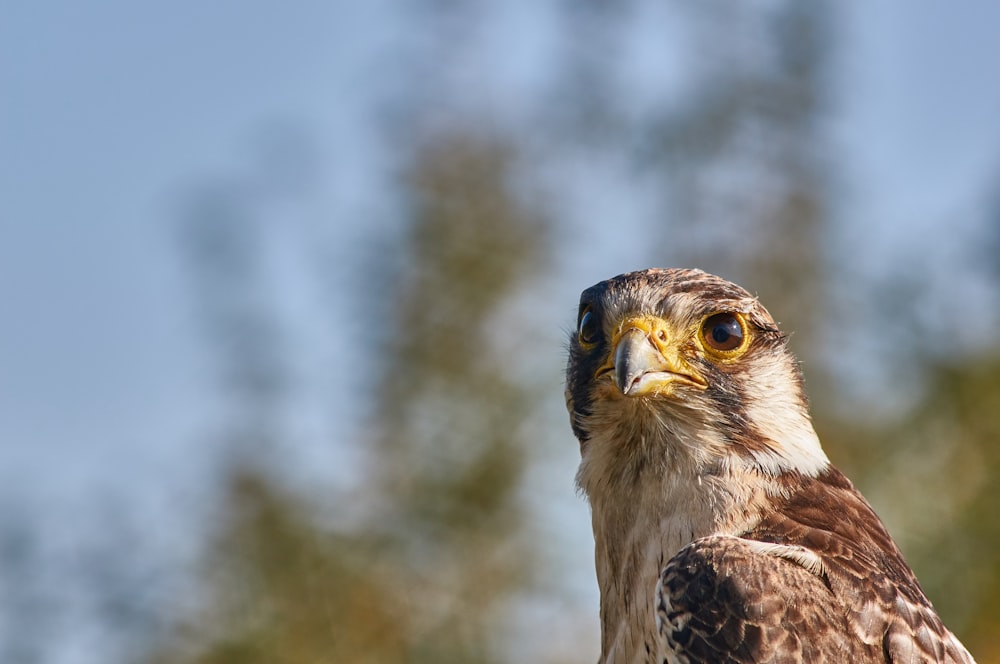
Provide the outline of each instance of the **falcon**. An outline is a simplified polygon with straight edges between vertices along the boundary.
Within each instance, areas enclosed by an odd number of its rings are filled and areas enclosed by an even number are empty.
[[[582,292],[576,330],[571,336],[566,383],[567,409],[582,454],[576,482],[591,506],[600,597],[601,663],[798,662],[974,662],[967,650],[945,627],[880,519],[850,481],[828,461],[811,423],[800,370],[773,318],[751,293],[732,283],[696,269],[653,269],[616,276]]]

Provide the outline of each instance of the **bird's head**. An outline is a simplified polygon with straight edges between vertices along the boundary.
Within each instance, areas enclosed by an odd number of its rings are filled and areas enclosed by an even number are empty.
[[[798,364],[787,348],[786,339],[767,310],[746,289],[700,270],[652,269],[618,276],[586,289],[581,296],[576,329],[571,335],[565,394],[573,430],[580,442],[583,459],[579,480],[582,489],[591,494],[592,482],[625,481],[644,472],[669,473],[687,470],[696,475],[719,473],[737,467],[772,476],[791,471],[815,476],[828,464],[811,425]]]

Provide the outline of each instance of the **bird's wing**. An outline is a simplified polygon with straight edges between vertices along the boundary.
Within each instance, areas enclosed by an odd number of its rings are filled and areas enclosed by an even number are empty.
[[[665,652],[685,656],[676,660],[689,663],[731,661],[737,662],[796,661],[851,661],[855,646],[849,641],[847,620],[821,576],[790,560],[753,551],[749,540],[732,537],[715,536],[698,540],[681,550],[663,570],[658,593],[657,622]]]
[[[872,567],[864,578],[843,567],[839,559],[824,559],[806,548],[726,536],[714,536],[697,540],[680,551],[663,570],[657,593],[657,623],[666,662],[709,662],[973,662],[971,656],[946,629],[928,603],[913,603],[896,593],[891,581]]]

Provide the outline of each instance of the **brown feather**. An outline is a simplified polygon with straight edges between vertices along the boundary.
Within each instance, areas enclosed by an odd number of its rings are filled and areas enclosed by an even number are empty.
[[[588,328],[586,343],[571,337],[565,398],[582,456],[576,481],[591,503],[601,604],[602,662],[973,662],[969,654],[941,622],[883,524],[847,478],[829,464],[812,427],[800,371],[772,317],[755,298],[739,286],[700,271],[670,269],[624,274],[589,288],[581,296],[580,315],[599,322],[599,329]],[[659,320],[674,335],[672,347],[701,379],[663,393],[624,395],[605,368],[615,357],[614,341],[625,320]],[[728,311],[746,321],[747,342],[735,357],[713,357],[695,336],[706,317]]]
[[[675,556],[663,570],[657,608],[661,634],[667,649],[666,661],[713,662],[817,661],[871,663],[894,661],[972,663],[971,656],[943,625],[887,531],[866,501],[840,472],[832,467],[818,478],[801,478],[755,528],[738,536],[711,536],[694,541]],[[804,549],[818,557],[822,568],[812,571],[791,558],[765,552],[760,542]]]

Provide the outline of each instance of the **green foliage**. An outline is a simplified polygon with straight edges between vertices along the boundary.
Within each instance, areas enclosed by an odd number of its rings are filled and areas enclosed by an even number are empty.
[[[233,472],[226,497],[223,523],[213,538],[204,579],[215,594],[214,601],[196,623],[187,624],[170,645],[151,658],[151,662],[189,661],[201,664],[297,662],[404,662],[407,613],[387,600],[390,590],[371,563],[381,544],[369,538],[348,536],[318,529],[306,504],[277,488],[257,471],[244,470]]]
[[[1000,657],[996,636],[1000,621],[1000,497],[1000,413],[1000,356],[972,357],[958,366],[937,368],[932,374],[925,403],[908,425],[914,438],[923,439],[924,449],[945,450],[926,484],[919,475],[913,482],[924,493],[936,493],[944,518],[929,526],[925,517],[914,551],[913,563],[929,593],[945,616],[953,615],[971,650],[983,661],[999,661]]]
[[[406,582],[423,590],[415,595],[420,622],[418,649],[437,661],[484,661],[492,658],[491,636],[503,617],[500,611],[507,597],[527,580],[532,566],[530,552],[518,535],[523,518],[517,496],[526,454],[519,428],[537,395],[512,372],[513,366],[496,345],[505,307],[527,279],[537,277],[547,240],[541,219],[525,210],[512,189],[511,150],[497,141],[452,135],[419,153],[407,178],[412,198],[413,219],[407,241],[410,253],[390,301],[389,329],[401,332],[388,338],[383,377],[378,393],[378,420],[374,468],[384,508],[377,521],[388,525],[399,561],[413,576]],[[449,653],[456,640],[463,648]]]
[[[1000,518],[996,512],[1000,501],[1000,445],[1000,355],[977,354],[949,365],[930,365],[927,370],[925,393],[919,402],[899,420],[860,426],[844,420],[825,419],[818,428],[835,461],[845,467],[885,520],[946,623],[955,630],[980,661],[998,661],[1000,653],[995,644],[1000,617]]]

